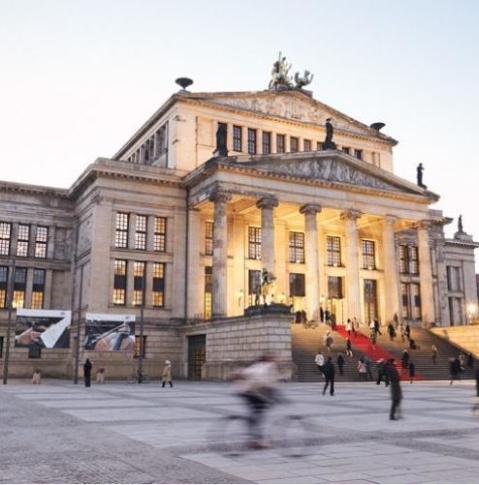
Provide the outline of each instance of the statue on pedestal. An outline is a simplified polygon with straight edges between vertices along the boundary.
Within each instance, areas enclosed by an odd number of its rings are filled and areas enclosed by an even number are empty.
[[[323,143],[323,150],[335,150],[338,148],[337,147],[334,141],[333,143],[334,130],[333,126],[331,122],[331,118],[327,118],[325,126],[326,130],[326,137]]]
[[[216,133],[216,148],[213,155],[224,157],[228,156],[227,143],[227,125],[223,123],[219,123]]]
[[[462,215],[459,215],[458,222],[458,233],[464,233],[462,217]]]
[[[312,82],[314,75],[309,72],[311,71],[305,70],[303,76],[301,77],[299,72],[296,72],[294,77],[295,83],[295,88],[300,89],[301,89],[305,86],[310,84]]]
[[[417,167],[417,184],[418,186],[423,188],[427,188],[427,187],[423,182],[423,174],[424,168],[422,163],[418,163],[420,164]]]
[[[261,293],[264,305],[270,304],[274,302],[274,289],[276,277],[270,272],[265,268],[263,267],[261,277]]]
[[[289,75],[289,71],[291,68],[291,64],[286,63],[286,57],[283,57],[281,52],[279,52],[278,60],[274,62],[273,67],[271,74],[271,79],[269,85],[269,89],[277,90],[286,89],[290,89],[293,87],[291,79]]]

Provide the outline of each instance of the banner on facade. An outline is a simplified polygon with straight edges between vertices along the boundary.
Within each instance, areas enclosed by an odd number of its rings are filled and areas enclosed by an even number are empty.
[[[135,316],[122,314],[94,314],[86,313],[85,335],[84,346],[85,350],[104,351],[134,351],[135,347]]]
[[[31,350],[45,348],[50,349],[57,348],[69,348],[70,337],[71,311],[55,310],[17,309],[16,314],[15,347],[29,348]]]

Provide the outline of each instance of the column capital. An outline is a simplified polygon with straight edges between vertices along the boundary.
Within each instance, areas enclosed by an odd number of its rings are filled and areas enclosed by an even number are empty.
[[[389,215],[385,215],[383,223],[386,225],[394,226],[394,225],[399,218],[397,216],[387,214]]]
[[[210,193],[209,198],[210,201],[216,203],[226,203],[231,200],[232,196],[231,192],[228,191],[220,187],[217,187]]]
[[[431,228],[433,224],[433,221],[424,219],[425,220],[420,220],[415,223],[414,226],[417,229],[425,229],[427,230]]]
[[[265,196],[257,201],[256,206],[260,209],[272,209],[278,206],[279,204],[278,200],[276,197],[272,196]]]
[[[301,205],[299,212],[302,214],[311,214],[316,215],[316,214],[321,212],[323,210],[322,209],[321,205],[317,204],[306,204],[302,206]]]
[[[360,218],[363,214],[361,211],[354,209],[349,209],[344,211],[343,211],[340,216],[341,221],[342,220],[351,220],[355,221]]]

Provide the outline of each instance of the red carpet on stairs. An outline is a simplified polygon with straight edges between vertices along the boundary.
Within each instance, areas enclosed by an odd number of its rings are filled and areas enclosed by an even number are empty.
[[[387,360],[391,358],[395,359],[395,365],[401,377],[401,380],[409,380],[409,374],[408,370],[401,367],[401,362],[398,358],[383,347],[377,344],[373,346],[371,340],[366,336],[360,332],[356,331],[356,333],[351,332],[350,338],[352,346],[358,349],[367,356],[374,363],[381,359]],[[348,333],[344,325],[336,325],[335,331],[341,335],[344,339],[348,339]],[[415,375],[415,380],[422,380],[423,378],[420,373],[416,372]]]

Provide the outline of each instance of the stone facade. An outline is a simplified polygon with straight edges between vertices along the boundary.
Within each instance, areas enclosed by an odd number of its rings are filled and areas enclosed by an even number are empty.
[[[91,314],[136,316],[135,335],[140,336],[140,320],[145,325],[144,372],[151,376],[159,376],[164,359],[172,360],[174,376],[191,376],[193,365],[200,365],[201,377],[224,379],[230,370],[266,351],[278,352],[286,375],[292,376],[290,316],[244,317],[244,310],[258,301],[258,275],[264,267],[275,276],[274,301],[287,304],[316,320],[328,309],[340,324],[348,318],[391,320],[395,315],[419,326],[467,324],[467,306],[476,301],[474,274],[474,241],[464,232],[446,240],[442,226],[452,221],[429,207],[440,198],[434,193],[394,175],[392,151],[397,141],[313,99],[307,92],[296,90],[238,93],[179,93],[172,96],[111,159],[101,158],[90,165],[68,191],[4,182],[0,184],[0,269],[7,278],[0,282],[0,347],[5,358],[9,313],[7,309],[11,294],[15,307],[71,310],[72,314],[69,349],[42,349],[41,358],[33,358],[28,349],[14,346],[14,331],[10,339],[10,375],[26,376],[39,367],[48,375],[72,376],[77,361],[90,357],[96,368],[105,367],[111,379],[134,375],[139,362],[132,351],[85,351],[86,322]],[[336,150],[321,150],[325,118],[334,118]],[[214,157],[218,123],[226,124],[228,157]],[[47,233],[45,256],[36,253],[38,234],[43,234]],[[13,281],[14,268],[25,268],[25,283]],[[38,285],[38,275],[44,275],[44,284]],[[13,330],[16,309],[10,314]]]

